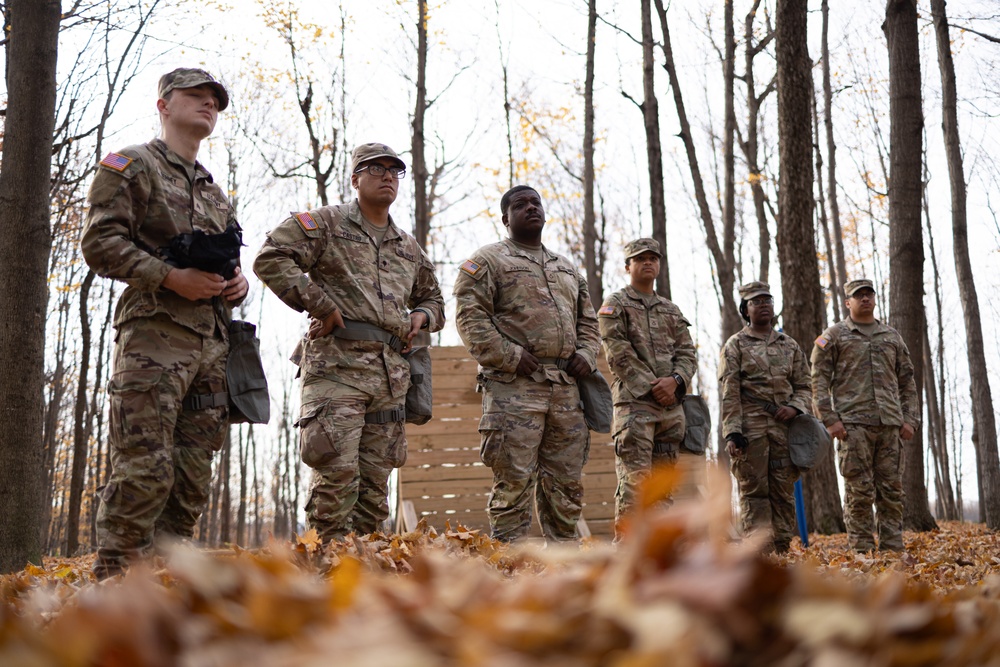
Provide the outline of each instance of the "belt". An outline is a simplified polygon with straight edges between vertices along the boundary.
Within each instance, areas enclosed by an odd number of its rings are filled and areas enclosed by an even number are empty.
[[[369,424],[381,424],[393,422],[405,421],[405,407],[401,406],[394,408],[365,414],[364,421]]]
[[[196,394],[189,395],[183,399],[182,405],[185,410],[200,410],[228,405],[229,396],[227,392],[218,392],[220,393]]]
[[[540,365],[555,365],[560,369],[565,371],[569,364],[569,359],[546,357],[538,357],[537,360]]]
[[[758,405],[768,413],[773,416],[777,413],[779,407],[773,403],[752,396],[745,391],[741,391],[741,396],[746,399]]]
[[[334,328],[332,335],[337,338],[358,341],[366,340],[383,342],[399,354],[406,344],[397,336],[377,326],[366,322],[351,320],[344,318],[345,327]]]

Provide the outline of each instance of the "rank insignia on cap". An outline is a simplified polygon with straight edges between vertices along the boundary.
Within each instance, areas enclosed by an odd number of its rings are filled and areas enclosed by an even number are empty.
[[[607,315],[609,316],[614,314],[614,307],[610,305],[605,305],[607,306],[602,306],[598,312],[599,315]]]
[[[134,159],[127,157],[127,156],[112,152],[102,159],[99,164],[122,173]]]
[[[481,265],[471,260],[466,260],[460,267],[461,270],[473,276],[481,269]]]
[[[307,231],[312,231],[318,229],[318,225],[311,215],[307,212],[293,214],[302,228]]]
[[[815,341],[815,345],[823,349],[827,346],[830,341],[826,338],[820,335]]]

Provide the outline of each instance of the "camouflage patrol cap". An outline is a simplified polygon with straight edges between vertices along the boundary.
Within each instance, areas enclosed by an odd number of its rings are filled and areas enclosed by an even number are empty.
[[[847,297],[851,297],[854,293],[863,288],[868,288],[874,291],[873,282],[869,279],[859,279],[847,282],[845,285],[844,290]]]
[[[211,87],[217,96],[219,104],[219,111],[225,110],[229,103],[229,97],[226,88],[210,74],[204,70],[195,68],[178,68],[160,77],[158,88],[158,98],[164,98],[173,90],[191,88],[203,85],[207,85]]]
[[[759,281],[753,281],[740,286],[739,285],[738,291],[742,300],[747,301],[758,296],[772,296],[769,284]]]
[[[406,169],[406,164],[402,161],[394,150],[385,144],[377,143],[367,143],[357,146],[353,151],[351,157],[351,171],[353,174],[362,163],[378,158],[387,157],[395,161],[401,169]]]
[[[646,252],[652,252],[659,257],[662,257],[659,244],[655,239],[649,238],[641,238],[630,242],[625,247],[625,259],[627,260]]]

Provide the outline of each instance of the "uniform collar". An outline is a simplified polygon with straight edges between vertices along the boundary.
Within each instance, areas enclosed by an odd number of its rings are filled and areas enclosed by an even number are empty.
[[[157,137],[149,144],[157,149],[165,158],[169,162],[179,167],[187,174],[190,164],[169,148],[168,146],[161,138]],[[214,182],[213,176],[207,170],[199,161],[194,162],[196,180],[206,180],[210,183]]]
[[[746,335],[760,340],[764,340],[769,343],[775,341],[784,339],[786,335],[782,332],[772,328],[767,337],[765,337],[752,330],[750,326],[746,325],[741,331]]]
[[[631,299],[645,303],[646,300],[650,298],[650,296],[655,297],[659,303],[663,303],[668,300],[654,292],[652,295],[644,294],[635,289],[631,284],[625,286],[624,291]]]
[[[360,208],[360,203],[356,197],[351,203],[348,214],[347,219],[361,230],[365,231],[362,222],[364,218]],[[399,238],[403,235],[395,224],[390,213],[388,219],[388,223],[383,241]]]
[[[538,260],[537,256],[526,250],[518,246],[513,240],[508,237],[502,241],[512,254],[525,258],[537,264]],[[555,257],[553,253],[546,248],[543,243],[540,247],[546,262]]]
[[[843,321],[849,329],[856,331],[860,331],[860,325],[848,316]],[[872,324],[876,325],[875,329],[873,333],[877,333],[882,331],[886,329],[886,328],[879,319],[876,318]]]

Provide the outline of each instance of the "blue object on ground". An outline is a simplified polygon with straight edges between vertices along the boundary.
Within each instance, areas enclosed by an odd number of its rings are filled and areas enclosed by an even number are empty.
[[[800,538],[804,547],[809,547],[807,525],[805,513],[803,492],[801,478],[794,483],[794,491],[796,515],[797,524]]]

